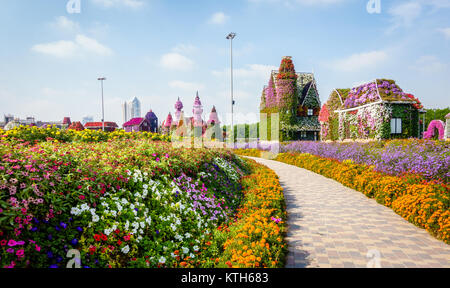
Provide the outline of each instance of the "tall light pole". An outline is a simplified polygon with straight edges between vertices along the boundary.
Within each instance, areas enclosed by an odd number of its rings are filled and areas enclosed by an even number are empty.
[[[227,35],[226,39],[230,40],[230,44],[231,64],[231,135],[233,143],[233,148],[234,146],[234,124],[233,119],[234,105],[235,103],[233,97],[233,51],[232,47],[233,39],[235,38],[236,34],[237,33],[232,32]]]
[[[100,81],[101,81],[101,85],[102,97],[102,131],[105,131],[104,116],[104,105],[103,88],[103,81],[107,79],[105,77],[101,77],[97,79]]]

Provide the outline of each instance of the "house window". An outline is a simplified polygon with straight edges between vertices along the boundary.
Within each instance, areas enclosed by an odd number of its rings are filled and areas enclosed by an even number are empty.
[[[305,131],[301,131],[301,138],[307,138],[307,132]]]
[[[308,116],[313,116],[314,111],[312,110],[314,109],[308,109]]]
[[[402,132],[402,119],[400,118],[392,118],[391,121],[391,134],[401,134]]]

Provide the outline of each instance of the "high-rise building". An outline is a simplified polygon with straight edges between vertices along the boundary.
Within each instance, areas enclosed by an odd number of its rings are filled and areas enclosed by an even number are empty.
[[[141,117],[141,102],[136,98],[138,97],[134,97],[134,99],[128,102],[124,102],[122,105],[122,109],[123,123],[127,122],[132,119],[135,118]]]
[[[130,120],[129,115],[129,111],[127,102],[124,102],[122,105],[122,111],[123,119],[123,123],[125,123],[129,121]]]
[[[131,119],[134,118],[141,117],[141,102],[136,98],[138,97],[134,97],[134,98],[130,103],[130,109],[131,113],[130,117]]]

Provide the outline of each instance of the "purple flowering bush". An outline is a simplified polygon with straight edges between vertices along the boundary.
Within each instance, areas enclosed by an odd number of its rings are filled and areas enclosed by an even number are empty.
[[[418,174],[429,180],[436,180],[448,183],[450,179],[450,143],[427,140],[396,140],[384,142],[355,143],[301,142],[292,142],[282,145],[281,152],[290,152],[307,153],[321,157],[343,161],[349,159],[358,164],[362,164],[373,166],[376,171],[383,172],[392,175],[400,175],[405,173]]]

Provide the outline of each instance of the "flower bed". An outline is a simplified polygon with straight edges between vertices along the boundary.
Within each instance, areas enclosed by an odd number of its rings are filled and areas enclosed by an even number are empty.
[[[261,150],[255,149],[236,149],[232,151],[238,155],[244,156],[257,157],[261,157]]]
[[[252,166],[253,173],[242,180],[245,197],[235,221],[220,227],[217,238],[222,239],[226,239],[223,245],[224,250],[220,258],[216,259],[219,263],[218,267],[240,267],[245,268],[268,267],[273,268],[280,267],[284,267],[287,248],[284,238],[286,226],[286,217],[284,197],[283,191],[279,183],[278,177],[273,171],[262,165],[258,164],[252,160],[247,160]]]
[[[154,142],[148,139],[134,140],[112,140],[96,143],[65,143],[45,142],[35,145],[28,143],[18,144],[0,137],[0,267],[10,268],[17,267],[66,267],[70,251],[75,248],[81,254],[81,267],[226,267],[238,265],[257,267],[281,267],[284,245],[283,233],[284,229],[283,199],[280,187],[273,172],[254,163],[248,164],[227,150],[189,149],[174,149],[166,142]],[[235,262],[230,251],[244,251],[244,246],[229,242],[246,234],[254,242],[270,243],[251,252],[245,249],[246,260],[244,264]],[[260,228],[258,232],[247,230],[251,226]]]
[[[393,209],[394,211],[405,219],[418,226],[425,229],[436,237],[450,244],[450,186],[446,183],[437,183],[434,181],[426,181],[420,176],[409,174],[405,174],[400,177],[392,176],[376,171],[370,166],[362,164],[356,164],[351,160],[340,161],[320,157],[306,153],[301,154],[295,153],[284,153],[278,155],[276,160],[282,162],[304,168],[333,179],[348,187],[364,193],[368,197],[375,198],[377,202]]]
[[[171,141],[169,136],[148,132],[138,132],[128,133],[123,130],[117,130],[113,132],[108,132],[89,130],[87,129],[78,131],[73,129],[63,130],[55,127],[41,128],[25,126],[21,126],[7,131],[0,129],[0,137],[14,143],[21,143],[34,144],[40,142],[52,141],[57,142],[84,142],[88,143],[122,139],[134,140],[141,139],[147,139],[155,141]]]
[[[343,161],[349,158],[357,164],[364,164],[370,166],[374,166],[375,171],[381,172],[396,176],[404,174],[417,174],[428,180],[435,180],[446,183],[450,183],[450,144],[445,142],[422,140],[392,140],[394,141],[381,142],[359,143],[343,143],[335,142],[331,143],[319,142],[291,142],[281,146],[281,152],[288,152],[307,153],[318,156]]]
[[[240,179],[246,169],[245,163],[228,151],[200,149],[174,149],[167,143],[144,140],[113,141],[98,143],[57,143],[47,142],[37,145],[13,145],[10,141],[0,140],[0,224],[0,267],[65,267],[67,260],[66,255],[71,248],[80,251],[82,267],[177,267],[186,261],[193,265],[200,265],[202,259],[209,258],[210,252],[203,252],[215,228],[234,216],[242,198]]]

